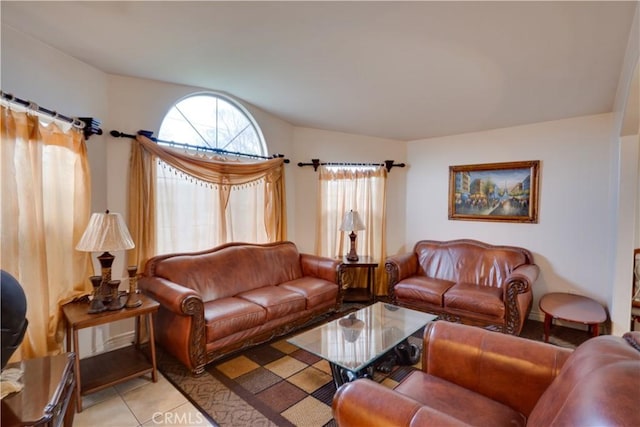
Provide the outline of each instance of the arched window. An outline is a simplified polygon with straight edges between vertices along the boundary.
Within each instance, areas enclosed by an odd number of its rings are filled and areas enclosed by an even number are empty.
[[[163,119],[159,132],[159,139],[185,144],[247,154],[266,155],[267,150],[261,130],[248,111],[238,103],[230,98],[218,93],[208,92],[190,95],[176,102]]]
[[[182,173],[178,173],[160,161],[156,169],[156,253],[169,253],[205,250],[227,242],[236,241],[263,243],[269,240],[265,222],[264,179],[249,185],[229,186],[209,185]],[[261,131],[249,113],[241,105],[227,97],[216,93],[199,93],[183,98],[174,104],[162,121],[158,139],[193,146],[264,156],[267,151]],[[246,157],[226,156],[230,164],[257,161]],[[209,155],[217,157],[216,153],[201,151],[196,155]]]

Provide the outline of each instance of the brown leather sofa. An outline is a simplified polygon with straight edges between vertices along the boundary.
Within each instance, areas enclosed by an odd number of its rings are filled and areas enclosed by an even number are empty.
[[[534,262],[532,254],[527,249],[511,246],[496,246],[470,239],[447,241],[424,240],[417,242],[411,252],[386,258],[385,267],[388,275],[389,293],[393,303],[405,307],[437,314],[445,320],[483,326],[518,336],[531,309],[532,301],[532,287],[539,274],[539,268]]]
[[[368,379],[360,379],[340,387],[333,398],[333,415],[340,427],[363,426],[508,426],[635,427],[640,426],[638,399],[640,388],[640,332],[629,332],[623,337],[601,336],[588,340],[574,351],[539,342],[465,325],[438,321],[430,324],[425,329],[421,369],[414,370],[393,389]]]
[[[155,319],[155,336],[159,344],[196,374],[203,373],[205,365],[231,352],[269,340],[274,337],[290,332],[316,316],[336,310],[340,307],[342,295],[338,272],[340,261],[308,254],[300,254],[295,244],[290,241],[264,244],[230,243],[199,253],[182,253],[157,256],[148,260],[138,288],[161,303]]]

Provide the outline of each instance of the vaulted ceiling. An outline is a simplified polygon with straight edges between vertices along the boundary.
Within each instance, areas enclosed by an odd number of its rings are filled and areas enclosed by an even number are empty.
[[[403,140],[410,140],[490,129],[612,111],[636,3],[632,1],[506,2],[460,1],[298,2],[184,2],[15,2],[3,0],[0,4],[3,29],[9,27],[41,41],[107,73],[151,79],[211,89],[231,94],[295,125]]]

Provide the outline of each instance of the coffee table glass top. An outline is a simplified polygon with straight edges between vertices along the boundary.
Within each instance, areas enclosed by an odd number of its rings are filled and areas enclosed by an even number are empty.
[[[295,336],[286,341],[329,361],[341,367],[354,372],[366,367],[428,323],[436,319],[435,315],[395,306],[379,302]]]

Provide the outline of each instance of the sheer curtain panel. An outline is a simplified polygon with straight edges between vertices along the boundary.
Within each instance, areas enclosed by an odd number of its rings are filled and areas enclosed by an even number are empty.
[[[316,254],[331,257],[342,257],[349,251],[350,241],[347,233],[340,230],[345,213],[351,210],[358,212],[365,227],[364,231],[359,231],[356,242],[358,255],[373,257],[377,262],[375,295],[386,294],[386,284],[383,263],[386,256],[386,184],[387,172],[384,167],[324,166],[319,167],[318,212],[316,234]],[[365,286],[365,274],[357,274],[356,277],[344,279],[353,282],[352,286]],[[349,275],[356,270],[349,268]]]
[[[284,172],[284,160],[279,158],[262,161],[242,162],[200,155],[195,155],[159,145],[144,136],[138,136],[132,147],[130,179],[130,230],[137,245],[129,254],[129,262],[142,268],[151,256],[162,253],[199,251],[232,241],[268,242],[286,240],[286,222]]]
[[[88,277],[93,273],[90,255],[74,250],[90,218],[90,175],[83,133],[74,128],[64,132],[56,123],[42,124],[37,116],[2,106],[1,112],[2,156],[1,162],[2,194],[1,220],[2,246],[0,262],[2,269],[13,275],[23,287],[27,301],[27,318],[29,323],[24,340],[12,360],[25,359],[55,354],[61,352],[64,331],[61,319],[61,305],[91,289]]]

